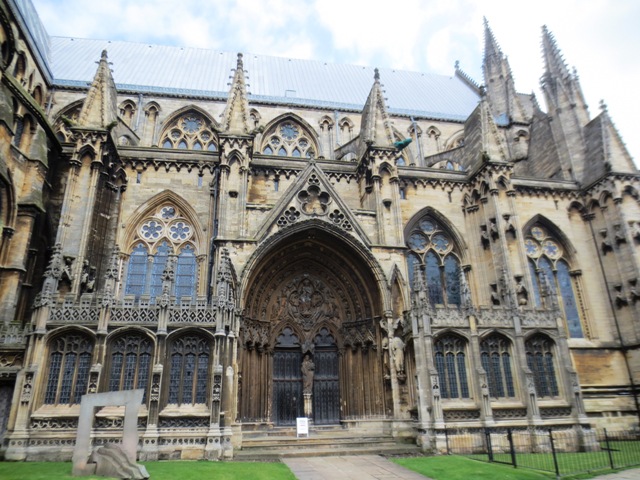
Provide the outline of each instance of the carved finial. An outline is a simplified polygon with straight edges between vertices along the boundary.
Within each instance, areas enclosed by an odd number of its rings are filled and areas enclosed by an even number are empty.
[[[237,69],[243,69],[243,55],[242,53],[238,53],[237,56]]]
[[[460,61],[458,60],[456,60],[454,66],[454,67],[456,71],[459,70],[460,65]]]
[[[379,81],[380,79],[379,69],[377,68],[375,68],[374,71],[374,79],[375,81]]]
[[[107,51],[106,49],[102,51],[101,56],[101,60],[105,60],[106,61],[108,56],[107,55]]]
[[[607,105],[602,98],[599,103],[599,106],[602,112],[604,113],[608,111],[608,109]]]

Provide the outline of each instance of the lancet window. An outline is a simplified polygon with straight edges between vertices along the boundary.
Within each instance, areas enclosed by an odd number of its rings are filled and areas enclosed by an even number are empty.
[[[554,354],[554,344],[549,338],[540,334],[526,340],[525,345],[527,364],[533,375],[537,397],[555,397],[559,395],[558,383],[556,378]]]
[[[273,127],[264,135],[265,141],[261,152],[266,155],[273,155],[304,158],[311,158],[315,157],[318,150],[313,141],[310,134],[299,124],[291,120],[286,120]]]
[[[163,287],[168,280],[165,276],[168,266],[172,271],[172,280],[169,294],[174,295],[179,299],[184,296],[196,296],[197,267],[196,248],[193,242],[194,229],[190,222],[183,216],[178,208],[172,204],[167,203],[158,208],[153,214],[143,220],[137,229],[135,238],[129,259],[126,278],[125,295],[134,295],[138,298],[143,295],[149,295],[151,302],[163,293]]]
[[[442,399],[470,398],[470,394],[468,384],[466,361],[466,342],[461,338],[456,335],[448,334],[437,338],[434,345],[435,357],[435,363],[439,378],[441,395]]]
[[[548,233],[546,229],[539,225],[534,225],[529,231],[525,239],[525,248],[529,261],[530,272],[532,279],[534,297],[537,306],[542,306],[544,298],[548,298],[553,303],[559,302],[563,310],[569,334],[572,338],[580,338],[584,336],[581,321],[581,317],[576,299],[577,285],[572,276],[567,256],[559,241]]]
[[[177,405],[202,404],[207,403],[210,349],[210,342],[197,335],[186,335],[176,339],[171,343],[169,364],[170,366],[168,396],[168,403]]]
[[[138,389],[143,389],[145,392],[145,397],[152,367],[153,347],[152,341],[147,337],[141,334],[126,334],[118,337],[111,342],[109,360],[110,362],[108,387],[109,391],[114,391]]]
[[[179,117],[175,120],[167,127],[160,143],[163,148],[189,150],[202,150],[212,152],[218,151],[217,140],[213,128],[210,123],[201,115],[194,112],[190,112]]]
[[[511,349],[511,343],[501,335],[493,334],[481,341],[480,346],[482,366],[486,373],[487,377],[490,396],[494,398],[510,397],[514,397],[515,393],[512,370]]]
[[[431,304],[461,305],[460,286],[460,262],[455,250],[453,239],[439,224],[435,219],[427,215],[418,222],[408,236],[407,246],[410,250],[408,256],[408,264],[410,277],[412,285],[415,289],[417,281],[425,282]]]
[[[56,337],[50,342],[49,351],[47,382],[44,400],[44,404],[75,404],[80,402],[82,395],[86,394],[94,344],[93,340],[88,336],[78,333],[72,333]]]

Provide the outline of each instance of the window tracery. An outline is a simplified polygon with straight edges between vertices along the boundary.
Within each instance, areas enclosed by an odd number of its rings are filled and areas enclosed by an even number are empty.
[[[426,281],[427,290],[431,304],[461,305],[460,286],[460,262],[454,250],[454,242],[448,233],[443,230],[435,219],[428,215],[418,221],[408,237],[407,245],[410,250],[408,257],[408,263],[410,279],[413,286],[418,279],[414,278],[416,274],[425,276],[421,279]]]
[[[449,334],[437,338],[434,345],[435,359],[435,363],[439,378],[441,396],[443,399],[466,398],[470,398],[468,383],[466,363],[466,342],[461,338],[455,335]]]
[[[559,395],[558,383],[556,378],[554,354],[554,344],[548,337],[538,334],[527,340],[525,345],[527,364],[534,377],[536,393],[538,397],[555,397]]]
[[[163,148],[173,149],[194,150],[202,150],[212,152],[216,152],[218,149],[216,136],[210,123],[201,115],[195,112],[191,112],[180,116],[167,127],[160,143]]]
[[[490,396],[494,398],[511,397],[515,397],[515,392],[512,371],[511,355],[510,351],[511,345],[507,339],[498,334],[494,334],[481,341],[480,345],[482,366],[486,373],[487,377]]]
[[[119,336],[111,342],[109,359],[110,359],[109,377],[108,386],[109,391],[114,391],[138,389],[144,389],[145,398],[152,367],[153,349],[153,344],[149,338],[138,333]]]
[[[303,127],[293,120],[288,119],[279,123],[273,127],[264,135],[265,141],[262,151],[264,155],[275,155],[302,158],[311,158],[315,157],[318,150],[314,143],[310,134]]]
[[[532,279],[534,297],[537,306],[542,306],[544,296],[548,295],[558,299],[564,313],[569,333],[572,338],[580,338],[584,336],[582,327],[581,318],[574,288],[577,288],[572,279],[568,260],[564,250],[559,241],[551,235],[541,225],[536,224],[529,231],[524,241],[526,254],[529,258],[529,266]]]
[[[168,403],[180,405],[187,404],[205,404],[207,399],[209,368],[210,344],[206,339],[196,335],[186,335],[176,339],[171,343],[170,354],[170,367],[168,397]]]
[[[175,205],[167,203],[158,207],[152,215],[142,220],[137,228],[132,250],[129,259],[126,280],[125,295],[135,295],[137,299],[142,295],[150,295],[151,302],[162,293],[163,283],[163,274],[171,256],[176,256],[174,279],[171,293],[178,298],[185,296],[195,296],[196,292],[197,266],[196,247],[193,243],[194,228]]]
[[[80,402],[82,395],[86,394],[94,344],[93,340],[88,336],[78,333],[72,333],[54,338],[50,344],[48,367],[47,382],[44,400],[44,404],[75,404]]]

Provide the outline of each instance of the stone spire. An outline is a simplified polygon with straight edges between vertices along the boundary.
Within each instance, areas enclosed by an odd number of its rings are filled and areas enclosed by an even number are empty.
[[[95,76],[81,110],[78,120],[78,127],[105,129],[117,122],[117,93],[107,57],[107,51],[103,50]]]
[[[223,127],[225,132],[231,134],[239,134],[243,135],[249,133],[248,121],[249,115],[249,109],[246,84],[245,79],[245,73],[243,65],[243,57],[242,53],[238,53],[237,60],[237,64],[223,117]]]
[[[549,115],[552,119],[552,131],[557,144],[559,157],[564,177],[582,182],[584,178],[585,160],[585,147],[584,128],[589,122],[589,115],[576,72],[570,73],[553,36],[544,25],[542,32],[542,47],[545,71],[541,80],[541,87],[546,99]]]
[[[544,93],[550,111],[560,109],[573,112],[577,126],[582,127],[589,122],[589,114],[576,71],[570,72],[558,47],[554,37],[546,26],[542,26],[542,51],[545,71],[541,80],[541,87]]]
[[[387,111],[387,109],[380,81],[379,69],[375,68],[374,83],[368,97],[362,112],[360,142],[358,153],[359,158],[369,146],[388,147],[393,147],[393,136],[391,128],[391,123]]]
[[[483,67],[484,79],[487,97],[499,123],[506,125],[513,121],[523,123],[527,121],[526,115],[517,94],[511,69],[507,59],[501,50],[485,17],[484,22],[484,33],[485,41]]]

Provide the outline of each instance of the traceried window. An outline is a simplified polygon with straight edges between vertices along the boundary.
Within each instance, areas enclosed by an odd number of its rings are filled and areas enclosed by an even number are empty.
[[[300,125],[292,120],[285,120],[269,130],[264,136],[265,141],[262,150],[262,154],[304,158],[312,158],[316,156],[317,148],[311,139],[311,135]]]
[[[47,382],[44,401],[45,404],[76,404],[80,402],[82,395],[86,394],[94,344],[93,340],[88,336],[78,333],[72,333],[56,337],[50,342],[49,351]]]
[[[153,344],[149,338],[141,334],[129,334],[120,336],[111,342],[110,347],[109,362],[110,360],[108,387],[109,391],[114,391],[138,389],[144,389],[145,399],[152,366],[153,350]]]
[[[538,334],[526,341],[525,345],[527,364],[533,374],[537,397],[557,397],[559,394],[558,384],[555,371],[554,350],[554,345],[550,339],[542,334]]]
[[[195,404],[203,404],[207,402],[210,348],[210,342],[198,335],[185,335],[174,340],[171,344],[169,352],[169,362],[170,368],[169,377],[168,404],[186,405]]]
[[[418,279],[415,275],[422,275],[422,281],[426,281],[430,304],[461,305],[460,286],[460,262],[454,250],[454,243],[452,239],[431,216],[427,215],[421,219],[410,233],[406,244],[410,250],[408,257],[409,276],[413,287]]]
[[[136,236],[129,258],[126,278],[125,295],[134,295],[138,298],[143,295],[149,295],[152,302],[163,293],[163,277],[170,260],[173,271],[173,280],[170,294],[175,295],[178,301],[183,297],[188,296],[192,297],[196,295],[197,266],[196,247],[193,243],[194,229],[190,222],[183,216],[178,208],[172,204],[166,203],[156,210],[154,214],[143,220],[137,229]]]
[[[569,335],[573,338],[580,338],[584,337],[581,321],[581,317],[576,299],[576,291],[578,287],[572,276],[568,260],[560,242],[548,233],[546,229],[539,225],[534,225],[529,231],[524,241],[526,253],[529,258],[529,267],[532,280],[534,297],[537,306],[542,306],[544,296],[553,297],[562,307],[567,324]]]
[[[456,335],[449,334],[437,338],[434,345],[436,370],[437,369],[440,385],[440,391],[442,399],[466,398],[470,398],[468,383],[465,352],[466,342],[461,338]]]
[[[482,366],[486,373],[487,377],[490,396],[494,398],[511,397],[515,397],[515,392],[512,371],[512,364],[510,350],[511,343],[502,335],[494,334],[480,341],[481,358]]]
[[[203,116],[195,112],[191,112],[181,116],[170,125],[165,131],[162,137],[160,144],[163,148],[187,150],[200,150],[214,152],[218,151],[217,141],[213,127]]]

